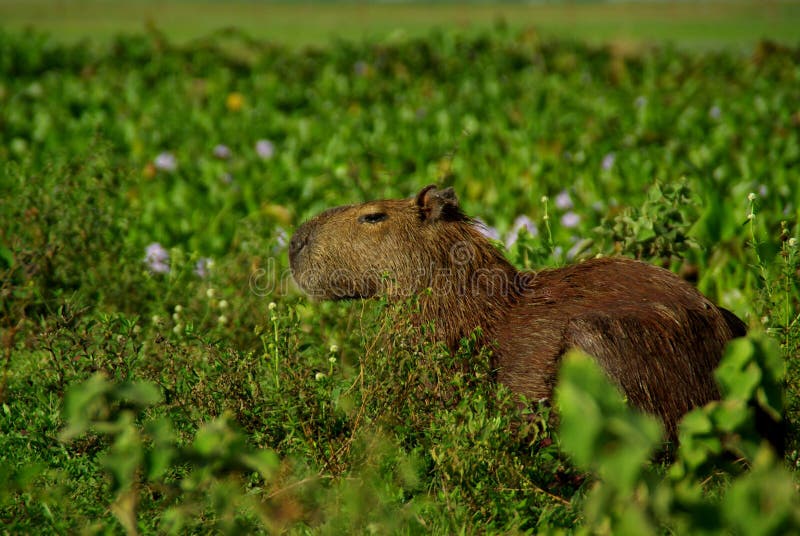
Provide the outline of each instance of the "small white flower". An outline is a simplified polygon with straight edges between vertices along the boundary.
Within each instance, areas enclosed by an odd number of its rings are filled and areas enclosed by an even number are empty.
[[[563,189],[557,196],[555,200],[555,206],[560,209],[567,210],[573,208],[574,204],[568,191]]]
[[[544,195],[541,198],[541,203],[547,203],[549,200],[548,196]]]
[[[220,309],[225,309],[228,307],[228,303],[227,301],[223,299],[222,301],[221,299],[218,305]]]
[[[176,305],[174,308],[174,312],[177,313],[178,313],[182,312],[183,308],[181,305]]]
[[[160,244],[156,242],[149,244],[146,248],[146,252],[144,261],[152,273],[169,273],[170,269],[169,262],[169,252]]]
[[[146,260],[151,261],[160,261],[165,262],[169,260],[169,252],[159,243],[155,242],[150,244],[146,248]]]
[[[226,324],[228,320],[226,316],[225,315],[221,315],[217,318],[217,322],[221,325],[222,325]]]
[[[153,262],[148,264],[148,267],[152,273],[163,274],[169,273],[170,269],[169,265],[165,263],[161,262]]]
[[[748,201],[754,201],[757,197],[755,193],[754,192],[750,192],[747,197]]]
[[[336,357],[332,356],[329,358],[329,362],[332,364],[336,363]]]
[[[175,322],[178,322],[180,318],[180,316],[178,312],[177,312],[173,314],[172,317]]]
[[[228,159],[232,157],[232,152],[228,146],[221,144],[219,144],[214,147],[213,151],[213,155],[217,158],[222,159]]]
[[[613,166],[616,158],[615,153],[611,152],[606,154],[603,159],[601,165],[602,169],[606,171],[610,170]]]
[[[176,334],[180,334],[182,332],[183,328],[183,324],[179,323],[175,325],[172,331]]]
[[[215,289],[213,288],[208,288],[206,292],[206,296],[210,299],[214,297],[215,293]]]
[[[278,228],[276,235],[276,243],[279,248],[285,248],[289,242],[289,238],[287,232],[282,228]]]
[[[268,305],[268,309],[271,311],[273,311],[277,306],[278,305],[274,302],[270,302]]]
[[[330,351],[330,353],[337,353],[339,349],[337,345],[336,344],[332,344],[329,349]]]
[[[256,152],[261,159],[266,160],[271,159],[274,155],[275,150],[274,145],[270,140],[262,139],[256,142]]]
[[[172,153],[168,152],[162,152],[154,158],[153,164],[157,169],[163,171],[172,172],[176,170],[178,166],[177,159]]]
[[[577,226],[580,222],[580,215],[574,212],[570,211],[562,215],[561,222],[561,226],[568,228],[573,228]]]
[[[203,257],[197,260],[194,270],[195,275],[201,278],[206,278],[209,273],[209,268],[211,267],[212,263],[210,258]]]
[[[794,237],[793,237],[788,240],[788,246],[794,248],[792,247],[796,247],[798,243],[798,240]]]
[[[315,375],[315,380],[319,381],[325,378],[326,376],[325,374],[321,372],[317,372]]]
[[[153,315],[151,318],[151,322],[156,325],[160,323],[162,319],[161,318],[159,315]]]

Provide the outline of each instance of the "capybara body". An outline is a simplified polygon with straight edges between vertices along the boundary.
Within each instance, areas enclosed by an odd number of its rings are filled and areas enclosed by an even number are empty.
[[[308,294],[321,299],[365,298],[382,294],[400,299],[414,295],[419,297],[418,323],[432,323],[434,337],[457,349],[460,339],[481,328],[481,345],[490,345],[498,379],[512,390],[535,400],[551,397],[561,356],[574,347],[594,357],[633,405],[662,418],[669,437],[675,438],[677,421],[686,412],[719,396],[713,375],[727,341],[746,332],[744,324],[735,315],[714,305],[693,287],[666,269],[626,258],[598,258],[563,268],[529,272],[516,271],[461,210],[453,190],[429,186],[410,199],[377,201],[331,209],[308,221],[297,230],[290,243],[290,261],[295,280]]]

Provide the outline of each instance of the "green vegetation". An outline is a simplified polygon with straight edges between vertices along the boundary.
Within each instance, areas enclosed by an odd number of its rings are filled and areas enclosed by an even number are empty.
[[[266,532],[491,533],[521,532],[789,534],[800,529],[797,485],[800,354],[798,218],[800,214],[800,50],[764,42],[747,54],[654,48],[636,52],[548,39],[501,25],[484,32],[438,33],[380,43],[338,42],[324,49],[300,50],[272,45],[232,31],[179,46],[157,32],[116,38],[97,46],[61,42],[36,34],[0,33],[0,331],[0,520],[8,533]],[[488,355],[472,356],[470,339],[456,355],[418,341],[401,304],[383,302],[311,303],[287,279],[286,237],[298,223],[327,207],[374,198],[409,196],[428,183],[455,186],[466,211],[496,229],[513,262],[522,267],[555,266],[599,253],[631,255],[661,264],[692,278],[708,296],[746,320],[751,335],[731,345],[717,375],[726,397],[685,417],[677,452],[662,452],[656,423],[628,408],[588,358],[566,358],[556,402],[559,422],[543,404],[522,408],[507,389],[492,383]],[[756,410],[784,414],[790,431],[783,461],[760,440],[751,417]],[[527,232],[512,233],[515,220],[528,216]]]
[[[0,0],[0,24],[7,28],[20,29],[30,26],[52,32],[59,40],[70,41],[85,38],[109,40],[121,32],[139,32],[147,25],[154,25],[180,41],[200,37],[226,27],[239,28],[258,38],[296,46],[328,44],[332,38],[358,40],[424,36],[434,28],[449,28],[475,32],[486,31],[500,19],[516,30],[533,26],[546,37],[578,38],[596,43],[613,41],[619,47],[634,48],[646,43],[673,41],[687,47],[753,46],[762,36],[796,45],[800,23],[800,4],[791,0],[740,0],[645,2],[549,2],[532,4],[513,2],[424,3],[410,2],[278,2],[251,0],[125,0]]]

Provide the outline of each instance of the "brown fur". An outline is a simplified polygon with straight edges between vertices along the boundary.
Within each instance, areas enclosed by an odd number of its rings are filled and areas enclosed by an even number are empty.
[[[290,260],[296,282],[311,295],[321,299],[365,298],[384,293],[397,298],[419,295],[420,323],[433,322],[435,336],[454,349],[479,326],[483,334],[481,344],[491,344],[499,381],[531,399],[550,398],[561,357],[570,348],[579,348],[594,357],[635,406],[661,417],[671,438],[676,436],[676,423],[684,413],[719,396],[712,373],[728,340],[745,332],[744,324],[735,315],[714,305],[697,290],[667,270],[626,258],[599,258],[563,268],[536,272],[517,272],[461,211],[452,189],[440,190],[428,186],[412,199],[377,201],[327,210],[299,228],[290,244]]]

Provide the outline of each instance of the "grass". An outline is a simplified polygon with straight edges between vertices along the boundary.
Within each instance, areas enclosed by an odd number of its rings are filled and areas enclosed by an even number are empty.
[[[58,0],[0,0],[0,25],[10,29],[31,27],[50,32],[59,39],[69,41],[87,38],[104,41],[121,32],[138,32],[151,23],[179,42],[192,39],[225,27],[236,27],[256,37],[295,46],[323,45],[335,38],[352,40],[424,35],[435,27],[475,31],[486,30],[501,20],[513,28],[534,27],[544,35],[580,39],[595,43],[616,42],[628,47],[657,42],[673,42],[683,47],[696,48],[722,47],[751,48],[759,39],[768,38],[790,44],[798,40],[796,28],[800,27],[800,3],[789,1],[648,2],[552,4],[482,3],[425,3],[271,2],[235,1],[227,2],[176,0],[161,1],[139,0],[120,2],[97,0],[68,1]]]
[[[800,461],[800,273],[798,164],[800,160],[800,49],[763,42],[751,51],[646,47],[636,50],[542,37],[486,21],[489,30],[445,30],[379,42],[339,41],[314,49],[275,46],[234,32],[177,44],[155,30],[76,44],[63,36],[0,30],[0,521],[0,533],[136,533],[458,533],[579,532],[792,534],[800,532],[800,498],[796,483]],[[381,299],[335,303],[310,301],[288,282],[286,238],[306,218],[332,206],[379,198],[409,197],[430,183],[454,187],[466,212],[497,230],[509,261],[526,270],[557,266],[596,254],[638,257],[689,277],[709,298],[745,319],[751,334],[732,345],[718,378],[728,396],[687,416],[676,457],[652,462],[661,442],[657,424],[627,407],[591,360],[573,354],[562,371],[559,427],[546,404],[524,406],[493,380],[489,355],[474,352],[470,337],[455,354],[419,339],[408,306]],[[787,456],[779,460],[752,426],[755,408],[784,417],[789,427]],[[536,229],[505,247],[521,215]]]

